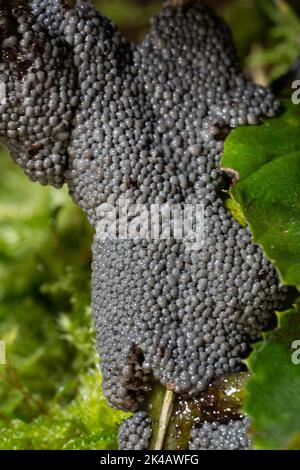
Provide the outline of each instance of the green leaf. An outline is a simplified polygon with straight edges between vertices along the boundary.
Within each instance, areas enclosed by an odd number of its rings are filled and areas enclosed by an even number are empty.
[[[267,121],[259,126],[242,127],[232,131],[226,141],[221,164],[223,168],[233,170],[239,181],[229,190],[232,198],[239,207],[242,214],[249,224],[255,242],[262,246],[266,255],[277,267],[282,283],[296,286],[300,288],[300,120],[300,107],[292,105],[288,100],[284,105],[284,112],[277,118]]]
[[[286,101],[281,115],[258,126],[244,127],[232,131],[225,143],[225,148],[221,163],[223,168],[234,174],[236,182],[229,191],[233,201],[229,207],[234,215],[239,213],[239,220],[244,218],[249,225],[255,242],[261,245],[266,255],[276,266],[282,283],[300,288],[300,107]],[[279,328],[265,335],[262,342],[256,344],[247,364],[252,375],[246,387],[245,411],[251,419],[255,447],[259,449],[300,449],[300,365],[296,365],[292,362],[293,344],[300,339],[300,325],[299,304],[293,309],[278,315]]]
[[[255,345],[253,352],[247,362],[252,375],[247,384],[244,409],[251,417],[255,448],[276,450],[283,449],[295,449],[300,450],[300,329],[300,306],[296,304],[294,308],[278,315],[278,328],[264,336],[263,341]]]

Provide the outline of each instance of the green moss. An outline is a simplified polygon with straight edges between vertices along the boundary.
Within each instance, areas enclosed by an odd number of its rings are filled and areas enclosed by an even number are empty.
[[[94,344],[94,334],[90,306],[90,272],[92,232],[82,212],[72,203],[65,189],[59,191],[30,183],[16,166],[10,162],[6,151],[2,150],[0,154],[1,167],[0,186],[0,339],[6,342],[7,364],[0,366],[0,420],[1,438],[0,449],[61,449],[65,448],[112,449],[117,447],[116,439],[118,424],[123,418],[123,414],[110,409],[101,393],[101,381]]]

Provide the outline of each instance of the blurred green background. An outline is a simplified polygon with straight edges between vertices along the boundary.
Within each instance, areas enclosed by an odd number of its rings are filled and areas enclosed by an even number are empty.
[[[101,380],[94,345],[94,336],[90,306],[90,272],[92,232],[80,210],[73,205],[65,189],[55,190],[30,183],[16,166],[11,162],[7,150],[1,149],[0,157],[0,339],[6,343],[7,365],[0,365],[0,449],[116,449],[117,426],[125,415],[109,408],[101,394]],[[300,40],[299,1],[265,0],[207,1],[218,10],[231,25],[241,58],[249,76],[265,85],[285,73],[300,54]],[[104,0],[94,2],[99,9],[118,24],[123,33],[132,41],[141,41],[148,27],[149,17],[161,8],[161,2],[148,0]]]

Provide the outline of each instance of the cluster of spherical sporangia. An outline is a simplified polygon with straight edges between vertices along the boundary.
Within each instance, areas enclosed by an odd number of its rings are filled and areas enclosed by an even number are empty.
[[[182,239],[174,237],[95,237],[93,248],[93,307],[105,396],[113,407],[133,411],[142,410],[145,392],[155,380],[179,394],[194,397],[218,376],[241,370],[241,361],[248,349],[250,341],[257,339],[270,320],[274,308],[279,308],[287,292],[279,284],[275,271],[258,246],[252,243],[250,231],[236,222],[223,204],[226,179],[219,166],[225,133],[230,129],[242,125],[259,123],[261,118],[275,116],[279,106],[270,91],[247,81],[242,72],[228,27],[207,7],[198,2],[185,7],[165,7],[151,22],[151,28],[141,45],[133,45],[122,37],[115,26],[94,9],[88,1],[78,0],[73,8],[64,0],[0,1],[0,82],[3,95],[0,104],[0,136],[5,138],[12,156],[31,180],[59,187],[66,183],[74,200],[84,210],[95,229],[103,221],[102,204],[116,205],[121,197],[131,206],[139,204],[146,208],[199,206],[203,208],[205,224],[203,247],[194,250]],[[241,435],[244,424],[229,423],[218,430],[217,422],[192,431],[191,449],[214,446],[214,438],[225,447],[229,436],[234,436],[234,446],[246,441]],[[149,418],[139,411],[120,431],[120,447],[140,448],[147,444],[151,431]]]

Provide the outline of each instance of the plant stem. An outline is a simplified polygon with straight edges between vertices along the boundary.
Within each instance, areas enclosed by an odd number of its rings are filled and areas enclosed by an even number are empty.
[[[168,426],[172,413],[175,399],[175,395],[173,391],[166,390],[160,416],[158,431],[155,442],[154,446],[154,450],[162,450]]]

